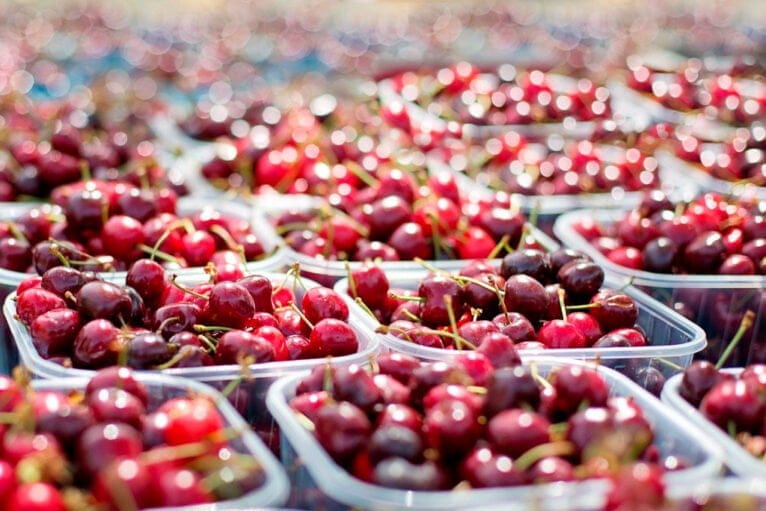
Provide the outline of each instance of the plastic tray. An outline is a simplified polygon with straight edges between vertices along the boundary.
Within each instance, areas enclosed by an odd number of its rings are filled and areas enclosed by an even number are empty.
[[[666,166],[674,172],[691,180],[703,191],[715,192],[724,195],[752,195],[762,200],[766,199],[766,187],[756,186],[752,184],[730,181],[714,177],[698,165],[683,160],[665,150],[656,152],[657,161],[663,166]]]
[[[222,501],[216,503],[184,507],[183,509],[191,511],[211,511],[273,506],[280,506],[286,501],[289,491],[288,481],[283,468],[262,442],[246,427],[242,418],[222,395],[208,386],[193,381],[157,374],[138,374],[137,378],[147,387],[151,406],[158,406],[169,399],[192,394],[209,398],[215,403],[219,412],[224,420],[224,426],[237,431],[242,435],[232,443],[239,452],[253,456],[263,467],[266,477],[263,485],[239,498]],[[37,390],[56,391],[67,393],[73,390],[84,390],[90,378],[64,378],[53,381],[49,380],[37,380],[32,382],[32,387]],[[158,511],[182,510],[176,507],[154,508]]]
[[[273,424],[265,409],[264,402],[266,392],[269,386],[281,376],[309,370],[319,364],[325,364],[325,358],[272,362],[254,364],[249,367],[249,375],[229,397],[238,410],[262,435],[265,440],[274,441]],[[73,376],[92,377],[96,371],[90,370],[64,367],[41,357],[33,345],[27,328],[15,318],[15,294],[11,294],[5,301],[4,310],[20,360],[36,378],[55,379]],[[236,365],[219,365],[196,368],[173,368],[160,371],[137,371],[141,374],[160,374],[181,377],[205,383],[221,390],[229,383],[243,374],[241,368]],[[368,363],[371,356],[378,352],[380,344],[376,336],[358,316],[355,308],[349,319],[349,323],[356,332],[359,339],[359,351],[354,354],[335,358],[333,362],[344,365]],[[179,282],[186,285],[192,285],[206,280],[207,275],[195,274],[179,275]],[[276,284],[282,283],[285,279],[284,274],[260,273]],[[316,287],[320,285],[303,277],[302,281],[307,288]],[[303,289],[297,284],[294,290],[299,301],[303,295]],[[292,286],[295,281],[294,277],[289,277],[286,285]]]
[[[344,509],[348,506],[364,509],[384,510],[407,509],[457,510],[500,504],[509,509],[583,509],[594,508],[602,504],[608,482],[595,480],[573,483],[559,483],[498,489],[480,489],[467,491],[420,492],[378,487],[354,478],[335,463],[312,435],[296,419],[288,403],[294,395],[301,376],[280,379],[269,391],[267,405],[277,421],[287,442],[282,442],[282,464],[287,467],[293,490],[289,504],[312,509]],[[690,461],[690,467],[667,475],[666,482],[669,488],[687,487],[713,477],[720,471],[720,450],[675,411],[664,406],[655,398],[620,374],[603,367],[596,368],[609,384],[612,396],[633,396],[654,428],[656,444],[662,453],[682,456]],[[571,365],[588,365],[581,362],[539,358],[534,360],[541,374],[545,375],[555,368]]]
[[[302,274],[328,287],[332,287],[337,281],[347,277],[346,261],[329,261],[299,253],[289,247],[285,246],[283,260],[287,262],[299,263]],[[270,219],[281,213],[293,210],[301,211],[315,208],[323,202],[322,198],[304,195],[280,196],[284,200],[278,201],[273,197],[258,197],[253,199],[254,207]],[[413,261],[384,261],[379,263],[380,267],[387,271],[402,272],[418,272],[423,270],[423,266]],[[556,249],[560,246],[546,234],[538,229],[527,224],[528,233],[532,235],[546,250],[551,251]],[[458,270],[466,264],[466,260],[440,260],[428,262],[437,268],[449,271]],[[353,269],[364,263],[359,261],[348,261],[349,267]]]
[[[725,432],[712,423],[700,412],[683,398],[679,393],[682,375],[675,375],[664,386],[661,397],[662,401],[672,407],[689,420],[694,423],[713,441],[722,448],[725,454],[725,463],[734,474],[741,477],[754,477],[766,479],[766,462],[760,461],[751,455]],[[729,373],[736,374],[743,372],[741,368],[723,370]]]
[[[631,208],[639,205],[644,196],[645,191],[626,191],[621,188],[616,188],[608,192],[556,195],[536,195],[512,194],[512,199],[520,208],[523,213],[529,218],[533,212],[537,215],[536,226],[549,235],[553,235],[553,225],[558,216],[573,209],[596,208],[604,209]],[[683,179],[684,175],[679,173],[677,165],[658,159],[659,167],[658,176],[663,189],[674,198],[678,200],[691,200],[699,191],[701,184]],[[451,167],[447,162],[437,156],[438,152],[434,151],[427,157],[427,164],[431,172],[448,170],[454,175],[462,189],[470,190],[480,194],[490,194],[494,191],[488,186]],[[604,146],[606,150],[617,149]]]
[[[704,329],[708,337],[708,347],[702,355],[709,360],[717,361],[739,326],[739,321],[725,322],[712,313],[714,302],[722,304],[725,313],[739,313],[743,303],[750,302],[756,314],[753,333],[744,337],[727,363],[733,366],[742,366],[757,362],[766,362],[766,323],[760,311],[766,300],[762,292],[766,287],[766,276],[747,276],[685,275],[663,274],[628,269],[611,262],[574,230],[573,225],[584,219],[592,220],[602,225],[612,224],[624,215],[625,211],[582,210],[565,213],[556,221],[554,232],[564,245],[585,252],[609,274],[623,282],[629,282],[662,303],[671,306],[677,302],[683,302],[688,309],[692,320]]]
[[[705,334],[702,329],[633,287],[628,286],[622,291],[635,300],[639,309],[638,323],[645,331],[651,345],[643,347],[609,348],[602,349],[592,348],[535,350],[520,350],[520,356],[525,357],[536,355],[554,358],[566,358],[586,360],[598,360],[612,368],[622,372],[633,372],[644,367],[654,367],[666,375],[674,374],[677,370],[676,366],[685,367],[691,363],[693,355],[703,349],[706,344]],[[418,345],[398,338],[390,334],[380,334],[383,347],[393,351],[401,352],[425,360],[445,360],[459,355],[462,351],[441,349]],[[418,274],[388,274],[391,286],[402,289],[416,289],[418,283],[428,272],[422,271]],[[350,307],[359,307],[348,294],[348,279],[336,283],[335,290],[342,295]],[[603,286],[618,289],[625,283],[618,280],[607,277]],[[374,330],[378,325],[370,316],[360,311],[369,328]]]

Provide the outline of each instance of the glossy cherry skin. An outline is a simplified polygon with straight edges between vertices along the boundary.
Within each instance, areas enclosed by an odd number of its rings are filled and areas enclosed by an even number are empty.
[[[133,427],[119,423],[104,423],[92,426],[85,430],[78,441],[77,455],[79,463],[85,472],[92,476],[105,469],[107,465],[115,459],[121,457],[136,457],[142,452],[143,446],[140,434]]]
[[[487,426],[487,437],[497,451],[516,459],[533,447],[550,441],[549,427],[550,423],[541,415],[519,409],[511,409],[499,413],[490,420]]]
[[[326,404],[317,414],[315,424],[317,438],[319,442],[335,460],[342,463],[349,460],[363,447],[367,444],[372,430],[369,420],[362,410],[348,402]]]

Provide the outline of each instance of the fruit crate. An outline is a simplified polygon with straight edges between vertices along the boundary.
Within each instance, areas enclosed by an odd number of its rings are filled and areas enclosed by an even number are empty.
[[[301,360],[264,362],[248,366],[246,376],[239,365],[224,365],[189,368],[171,368],[158,371],[136,371],[140,374],[158,374],[179,377],[207,384],[221,391],[234,380],[243,377],[236,389],[229,395],[229,399],[235,407],[261,435],[265,441],[276,441],[273,428],[274,424],[265,407],[264,400],[269,386],[280,377],[308,370],[327,361],[323,358]],[[15,292],[6,299],[4,306],[4,315],[10,326],[13,341],[10,346],[18,353],[13,353],[35,378],[48,379],[59,379],[73,376],[93,377],[95,370],[65,367],[42,357],[34,346],[28,329],[16,317]],[[334,358],[334,362],[341,365],[366,364],[379,349],[380,341],[354,310],[349,316],[349,324],[356,333],[359,341],[359,349],[357,353]],[[299,304],[304,292],[293,276],[273,273],[260,273],[277,285],[285,282],[286,286],[294,286],[296,298]],[[207,274],[179,274],[178,282],[188,287],[207,280]],[[309,289],[320,285],[302,277],[303,284]]]
[[[283,260],[287,263],[298,263],[302,274],[328,287],[332,287],[334,284],[348,275],[346,264],[352,269],[356,268],[365,263],[358,261],[331,261],[299,253],[289,247],[284,247],[283,252]],[[270,219],[281,213],[293,210],[298,211],[305,211],[317,208],[322,202],[321,198],[304,195],[285,195],[279,196],[281,201],[275,198],[261,197],[253,199],[254,208]],[[404,272],[419,272],[423,270],[423,265],[413,261],[383,261],[378,263],[385,271]],[[544,233],[527,222],[526,227],[527,234],[546,250],[551,251],[557,249],[560,245]],[[466,260],[438,260],[427,262],[440,270],[455,271],[465,266]],[[499,259],[494,262],[499,263]]]
[[[583,220],[592,220],[601,225],[610,225],[618,221],[626,212],[620,211],[581,210],[564,214],[557,221],[554,228],[556,235],[565,246],[581,251],[587,254],[618,282],[630,283],[663,304],[672,307],[676,304],[682,304],[691,320],[707,333],[708,345],[701,357],[716,362],[739,327],[741,318],[749,302],[755,315],[752,331],[746,334],[726,363],[732,366],[742,366],[758,362],[766,362],[766,317],[762,311],[766,298],[763,291],[766,286],[766,277],[757,275],[748,276],[734,275],[680,275],[656,273],[629,269],[611,262],[576,231],[573,226]]]
[[[283,266],[284,252],[281,241],[268,224],[255,210],[251,210],[240,204],[202,199],[195,197],[183,197],[178,200],[178,215],[188,215],[210,206],[220,212],[248,220],[253,231],[260,240],[266,253],[271,254],[262,260],[246,263],[246,273],[254,273],[279,270]],[[14,355],[13,344],[5,318],[0,318],[0,373],[9,374],[11,369],[19,362]],[[4,300],[20,283],[31,275],[26,273],[0,268],[0,300]],[[0,221],[12,221],[27,211],[43,203],[0,203]],[[124,282],[126,272],[103,273],[104,279]],[[199,272],[199,268],[186,268],[175,271],[179,274]]]
[[[649,345],[640,347],[588,348],[572,348],[537,350],[518,350],[521,357],[539,356],[585,360],[599,360],[602,364],[624,373],[634,373],[646,367],[653,367],[666,376],[671,375],[690,364],[694,354],[704,349],[706,342],[705,332],[699,327],[632,286],[625,286],[622,291],[635,301],[639,311],[638,324],[644,329]],[[445,360],[465,352],[460,350],[451,350],[418,345],[399,338],[391,334],[379,334],[384,349],[404,353],[422,360]],[[416,289],[419,281],[428,274],[422,270],[418,273],[387,273],[392,288]],[[335,289],[347,302],[350,308],[360,308],[348,294],[348,278],[336,283]],[[624,286],[624,282],[607,276],[602,287],[617,289]],[[369,328],[375,330],[378,325],[369,315],[359,311]]]
[[[284,469],[272,453],[256,435],[246,427],[243,419],[226,399],[218,392],[206,385],[193,381],[161,374],[136,374],[137,380],[146,386],[149,394],[149,407],[155,407],[173,398],[194,395],[208,398],[215,403],[218,410],[224,420],[224,427],[238,432],[240,436],[231,443],[238,451],[250,455],[262,465],[266,477],[262,486],[238,498],[215,503],[193,506],[194,510],[207,511],[228,510],[258,507],[281,506],[286,500],[289,493],[289,485]],[[35,390],[53,391],[65,393],[84,390],[91,378],[81,377],[64,377],[56,380],[34,380],[31,385]],[[179,508],[163,507],[155,511],[171,511]]]
[[[725,432],[711,422],[698,410],[681,396],[679,392],[682,376],[680,374],[671,378],[664,386],[661,397],[662,401],[676,410],[690,421],[697,425],[709,438],[723,449],[725,456],[725,464],[736,476],[744,478],[751,477],[766,479],[766,462],[759,460],[749,453]],[[743,368],[730,368],[722,371],[735,375],[741,373]]]
[[[420,492],[379,487],[354,478],[334,462],[311,433],[300,424],[288,403],[295,394],[301,375],[282,379],[272,386],[267,397],[267,405],[278,422],[285,441],[281,443],[282,464],[287,467],[292,486],[292,492],[289,504],[307,508],[337,510],[353,508],[382,510],[413,509],[453,510],[502,505],[503,509],[520,510],[529,509],[572,510],[601,509],[609,483],[595,480],[572,483],[557,483],[535,486],[523,486],[510,488]],[[643,410],[655,433],[655,443],[662,454],[674,454],[688,459],[689,467],[667,474],[666,482],[669,489],[689,487],[716,476],[721,467],[720,453],[717,447],[706,441],[705,437],[681,416],[620,374],[600,366],[598,370],[610,387],[610,396],[631,396]],[[570,365],[587,366],[582,362],[544,358],[527,360],[535,363],[541,375],[546,375],[552,370]]]

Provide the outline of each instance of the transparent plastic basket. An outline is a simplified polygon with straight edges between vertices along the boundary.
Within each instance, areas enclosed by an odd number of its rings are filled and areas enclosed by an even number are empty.
[[[644,367],[654,367],[667,377],[690,364],[694,354],[706,347],[705,331],[632,286],[626,286],[622,291],[636,301],[639,311],[638,324],[645,330],[649,346],[639,347],[559,349],[537,350],[519,350],[521,357],[538,356],[585,360],[598,360],[603,364],[626,374],[634,374]],[[422,346],[399,338],[391,334],[379,334],[384,349],[407,354],[422,360],[446,360],[459,355],[462,351]],[[407,289],[416,289],[419,282],[428,274],[424,270],[419,273],[387,273],[392,288]],[[369,329],[375,330],[379,324],[368,314],[364,313],[348,294],[348,278],[336,283],[335,290],[344,297],[350,308],[358,308]],[[607,277],[603,286],[615,289],[623,286],[624,282]]]
[[[203,396],[214,402],[224,421],[224,427],[241,433],[239,437],[232,441],[232,446],[239,452],[253,457],[259,462],[264,470],[265,478],[263,485],[238,498],[220,501],[215,503],[183,507],[172,507],[154,508],[154,511],[212,511],[274,506],[280,506],[286,501],[289,491],[289,485],[284,469],[268,448],[246,427],[242,418],[220,393],[205,384],[160,374],[137,374],[137,379],[147,387],[150,402],[148,406],[152,409],[173,398],[191,395]],[[53,380],[34,380],[31,386],[36,390],[55,391],[65,393],[77,390],[83,391],[90,379],[83,377],[76,378],[69,377]]]
[[[346,261],[331,261],[299,253],[289,247],[285,247],[283,259],[286,263],[298,263],[302,274],[328,287],[332,287],[337,281],[347,276]],[[274,198],[260,197],[254,199],[255,208],[268,218],[273,219],[278,214],[290,211],[304,211],[314,209],[324,201],[320,198],[304,195],[285,195],[278,203]],[[384,261],[379,263],[380,267],[387,271],[406,272],[415,272],[422,271],[423,266],[413,261]],[[560,246],[546,234],[527,223],[527,232],[542,246],[549,251],[556,250]],[[437,268],[448,271],[460,269],[466,264],[466,260],[437,260],[428,262]],[[365,263],[358,261],[348,261],[349,268],[354,269]]]
[[[629,282],[663,304],[670,307],[682,303],[690,319],[705,330],[708,340],[708,346],[700,356],[716,362],[739,327],[741,316],[748,307],[756,313],[752,332],[745,335],[726,364],[740,367],[755,362],[766,362],[766,315],[761,310],[766,303],[766,276],[700,275],[686,275],[664,274],[629,269],[611,262],[576,231],[573,226],[585,219],[592,220],[601,225],[611,225],[624,216],[626,211],[583,210],[565,213],[556,221],[554,232],[565,246],[584,252],[603,268],[607,274],[624,283]]]
[[[280,377],[304,371],[326,362],[324,358],[300,360],[268,362],[250,365],[248,369],[249,374],[228,397],[237,409],[269,443],[277,440],[273,430],[273,423],[265,408],[264,401],[267,388]],[[42,357],[33,344],[28,330],[16,317],[15,292],[7,298],[4,305],[4,315],[10,327],[14,345],[18,351],[18,357],[35,378],[56,379],[74,376],[91,378],[96,372],[92,370],[65,367]],[[196,368],[172,368],[159,371],[138,371],[138,373],[159,374],[180,377],[205,383],[221,391],[234,380],[244,375],[239,365],[215,365]],[[358,353],[334,358],[334,363],[343,365],[368,363],[371,357],[379,351],[380,341],[354,309],[349,319],[349,324],[357,334],[359,342]],[[271,273],[259,273],[269,278],[275,286],[285,282],[287,286],[293,287],[299,304],[304,292],[293,276]],[[188,286],[207,281],[207,274],[179,274],[178,282]],[[309,289],[320,285],[303,277],[302,282]]]
[[[644,196],[645,191],[626,191],[622,188],[616,187],[609,192],[555,195],[527,195],[515,193],[511,195],[511,200],[518,205],[527,218],[536,215],[536,226],[547,235],[554,236],[553,227],[556,220],[563,213],[577,209],[599,209],[632,208],[639,205]],[[661,188],[673,198],[679,200],[689,200],[697,194],[700,188],[697,182],[685,180],[677,171],[677,167],[666,162],[660,162],[659,177]],[[437,156],[435,151],[428,155],[427,162],[430,171],[449,171],[456,179],[461,189],[469,190],[482,196],[489,196],[494,192],[490,187],[471,178],[463,172],[457,171]]]
[[[662,401],[676,410],[699,428],[717,445],[723,449],[725,455],[724,462],[733,473],[740,477],[755,477],[766,481],[766,461],[761,461],[750,454],[724,431],[710,421],[697,409],[683,398],[679,392],[682,378],[680,374],[671,378],[664,386],[661,397]],[[743,371],[742,367],[723,370],[736,375]]]
[[[216,201],[194,197],[184,197],[179,199],[177,209],[180,215],[188,215],[210,206],[223,213],[248,220],[253,231],[261,242],[268,256],[262,260],[246,263],[246,272],[253,273],[278,270],[283,267],[285,254],[282,241],[276,234],[266,220],[256,211],[238,203]],[[18,362],[8,330],[8,326],[4,318],[0,318],[0,373],[9,374],[11,369]],[[24,280],[30,276],[30,274],[0,268],[0,300],[4,300]],[[0,203],[0,221],[14,220],[30,209],[41,206],[41,203]],[[108,280],[124,281],[126,272],[103,273],[104,278]],[[186,268],[177,270],[178,274],[199,272],[201,268]]]
[[[510,509],[593,509],[602,504],[609,483],[595,480],[572,483],[558,483],[507,488],[421,492],[380,487],[354,478],[334,462],[311,433],[298,422],[289,404],[302,377],[295,376],[281,379],[272,386],[267,397],[267,405],[280,426],[281,432],[286,441],[281,444],[282,464],[287,467],[292,489],[289,505],[314,509],[345,509],[351,507],[369,510],[426,509],[433,510],[459,510],[499,504]],[[592,366],[606,379],[612,396],[632,396],[654,428],[655,436],[654,441],[663,455],[677,455],[689,461],[689,467],[666,475],[666,483],[669,488],[689,486],[714,477],[720,472],[721,454],[718,448],[710,442],[684,418],[620,374],[607,368]],[[581,362],[537,357],[534,361],[541,375],[547,375],[552,370],[570,365],[586,366]]]

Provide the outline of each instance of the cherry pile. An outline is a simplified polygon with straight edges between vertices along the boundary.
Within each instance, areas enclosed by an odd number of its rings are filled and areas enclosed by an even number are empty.
[[[6,376],[0,376],[0,397],[3,415],[8,417],[0,429],[3,454],[0,458],[0,506],[7,511],[64,511],[78,509],[138,509],[207,503],[239,497],[263,485],[266,475],[257,460],[236,450],[229,441],[237,433],[228,429],[214,402],[204,396],[177,397],[161,402],[127,369],[115,367],[98,372],[83,390],[73,390],[68,393],[27,388]]]
[[[511,206],[509,197],[499,194],[489,198],[461,194],[450,170],[428,175],[426,186],[419,186],[411,174],[395,169],[378,179],[375,185],[359,192],[353,199],[336,207],[330,201],[314,209],[290,210],[277,216],[273,221],[275,228],[285,239],[287,245],[300,254],[331,260],[363,260],[404,261],[419,258],[424,260],[465,259],[485,258],[510,251],[519,246],[540,246],[533,236],[526,233],[524,216]]]
[[[653,464],[660,472],[684,463],[671,455],[663,459],[653,442],[654,430],[638,405],[630,397],[610,397],[608,385],[596,370],[570,365],[555,369],[545,379],[531,366],[522,366],[517,363],[477,371],[469,358],[459,358],[452,362],[421,363],[405,355],[393,353],[379,356],[371,373],[355,365],[345,367],[319,366],[299,384],[290,405],[302,424],[310,430],[332,459],[355,477],[381,486],[418,491],[448,490],[456,486],[478,488],[512,486],[607,477],[638,461]]]
[[[548,254],[535,249],[525,249],[506,255],[498,269],[487,261],[471,261],[457,275],[436,270],[418,281],[415,289],[392,289],[386,276],[378,266],[367,264],[351,271],[348,292],[368,309],[382,325],[381,330],[407,341],[430,347],[448,349],[472,349],[484,354],[494,363],[494,356],[516,358],[515,349],[538,348],[542,349],[633,347],[646,346],[648,341],[637,324],[638,307],[631,297],[619,291],[603,288],[604,273],[601,268],[581,253],[563,248]]]
[[[737,375],[720,371],[718,366],[709,362],[699,361],[685,369],[678,392],[684,399],[697,408],[706,418],[733,437],[749,452],[758,459],[766,462],[766,364],[751,364]]]
[[[243,136],[232,138],[220,143],[217,156],[202,166],[202,175],[214,185],[220,188],[258,194],[266,192],[303,193],[331,198],[333,202],[351,202],[361,189],[374,185],[394,169],[411,167],[423,169],[422,160],[419,165],[412,161],[417,155],[423,160],[422,154],[410,151],[411,143],[400,136],[388,135],[390,130],[375,111],[376,107],[363,97],[356,101],[340,101],[332,95],[326,94],[313,99],[308,107],[295,107],[282,112],[270,105],[261,111],[261,119]]]
[[[715,178],[741,184],[748,183],[757,186],[766,186],[766,127],[762,124],[754,124],[750,127],[738,129],[735,135],[725,142],[721,143],[707,143],[694,135],[677,130],[672,141],[675,154],[681,158],[694,164]]]
[[[509,64],[503,64],[494,71],[486,72],[467,62],[459,63],[433,71],[405,72],[390,79],[394,88],[405,100],[417,103],[429,112],[445,120],[480,125],[507,125],[560,122],[568,118],[583,121],[610,117],[610,91],[586,78],[579,79],[550,74],[537,69],[521,70]]]
[[[612,262],[627,268],[658,273],[726,275],[752,275],[765,273],[764,260],[766,256],[766,202],[747,199],[731,199],[712,193],[705,194],[688,203],[673,204],[662,192],[655,191],[646,195],[641,204],[612,225],[600,225],[587,220],[574,228]]]
[[[699,59],[691,59],[674,72],[664,72],[654,69],[637,59],[629,59],[627,83],[631,88],[649,95],[655,100],[666,107],[683,112],[703,110],[706,116],[734,124],[746,124],[762,119],[766,110],[766,83],[762,80],[734,76],[730,73],[717,73],[705,69]]]
[[[165,271],[157,262],[146,259],[135,262],[128,270],[125,286],[103,281],[94,273],[64,266],[52,267],[40,277],[30,277],[17,288],[16,316],[29,330],[32,343],[42,357],[63,365],[89,369],[107,367],[118,363],[137,369],[161,369],[233,364],[239,365],[343,355],[357,352],[359,343],[356,333],[348,324],[349,311],[341,296],[329,289],[318,287],[304,290],[301,300],[296,299],[295,290],[283,283],[274,285],[264,276],[216,273],[210,281],[188,288],[167,277]]]
[[[634,191],[655,188],[659,183],[657,160],[634,147],[626,149],[615,145],[597,145],[587,140],[565,142],[560,136],[549,137],[544,143],[535,143],[514,132],[509,132],[502,135],[488,138],[481,144],[467,145],[461,142],[453,142],[441,149],[441,157],[450,167],[465,173],[480,184],[488,186],[494,190],[527,195],[565,195],[609,192],[616,188],[628,191]]]
[[[33,208],[12,221],[0,222],[0,267],[19,272],[36,271],[40,274],[55,266],[69,265],[101,270],[125,270],[129,264],[139,259],[152,256],[178,267],[203,266],[211,262],[218,268],[229,267],[262,258],[266,255],[264,248],[246,220],[205,208],[187,217],[177,215],[177,195],[169,188],[141,188],[123,181],[88,180],[56,187],[50,199],[57,208],[47,205]]]

